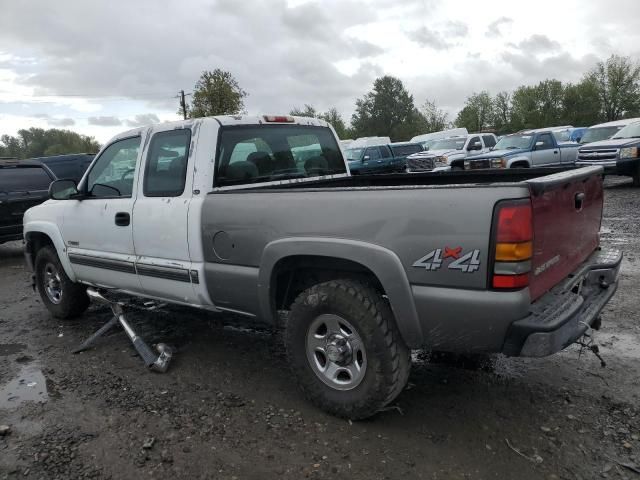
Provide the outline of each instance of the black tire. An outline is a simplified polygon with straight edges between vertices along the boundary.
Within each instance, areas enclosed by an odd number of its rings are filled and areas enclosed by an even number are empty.
[[[640,187],[640,161],[637,166],[634,174],[632,177],[633,179],[633,184],[632,182],[633,187]]]
[[[293,303],[285,327],[284,340],[290,365],[299,385],[309,400],[324,411],[340,417],[352,419],[364,419],[375,414],[395,399],[407,384],[411,363],[410,351],[401,338],[390,308],[379,292],[359,281],[351,279],[340,279],[317,284],[302,292]],[[354,328],[366,352],[366,361],[360,383],[350,390],[340,390],[326,384],[314,370],[307,356],[307,337],[311,327],[321,315],[335,315],[345,320]]]
[[[80,284],[72,282],[66,274],[61,264],[55,249],[51,246],[46,246],[38,250],[35,261],[35,265],[36,285],[41,298],[48,311],[56,318],[65,319],[76,317],[80,315],[88,308],[90,301],[86,291],[86,287]],[[55,290],[60,292],[59,298],[48,290],[48,278],[52,273],[56,278],[55,282],[57,286]]]

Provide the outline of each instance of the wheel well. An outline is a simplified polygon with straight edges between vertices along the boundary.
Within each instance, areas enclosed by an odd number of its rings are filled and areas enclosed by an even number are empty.
[[[373,272],[362,264],[347,259],[319,256],[304,256],[300,255],[285,258],[279,261],[274,267],[271,277],[271,301],[273,311],[282,310],[287,310],[300,293],[315,284],[339,278],[355,278],[363,281],[381,293],[385,294],[383,286]]]
[[[517,161],[513,163],[510,168],[529,168],[529,164],[525,161]]]
[[[47,234],[40,232],[28,232],[25,236],[26,243],[25,250],[31,259],[31,264],[35,266],[35,258],[39,250],[45,246],[50,245],[55,247],[51,238]]]

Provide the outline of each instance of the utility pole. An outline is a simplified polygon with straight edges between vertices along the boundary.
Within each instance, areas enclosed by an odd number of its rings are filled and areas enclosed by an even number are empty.
[[[186,120],[187,118],[187,110],[185,96],[190,95],[192,94],[185,94],[184,90],[180,90],[179,95],[180,102],[180,106],[182,110],[184,119]]]

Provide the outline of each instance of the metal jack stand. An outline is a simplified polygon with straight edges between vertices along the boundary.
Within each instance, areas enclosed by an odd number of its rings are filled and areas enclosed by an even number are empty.
[[[115,326],[119,323],[122,327],[145,364],[151,370],[162,373],[166,372],[173,354],[172,349],[163,343],[156,344],[157,354],[153,352],[143,339],[135,333],[126,319],[123,312],[122,304],[117,302],[111,301],[104,297],[95,289],[91,287],[87,289],[87,293],[91,299],[110,306],[114,316],[111,320],[104,325],[89,338],[73,351],[73,353],[78,353],[91,347],[99,337]]]

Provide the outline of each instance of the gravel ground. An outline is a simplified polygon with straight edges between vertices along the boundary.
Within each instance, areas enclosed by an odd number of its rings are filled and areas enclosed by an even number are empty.
[[[415,355],[409,386],[392,407],[367,421],[354,423],[330,417],[310,406],[301,396],[290,377],[278,337],[269,331],[234,327],[237,319],[180,309],[133,315],[133,322],[147,342],[165,341],[178,349],[167,375],[147,373],[121,330],[115,330],[89,351],[75,356],[69,352],[110,317],[108,309],[95,305],[78,321],[53,321],[31,289],[19,242],[0,246],[0,478],[120,478],[172,476],[193,479],[333,478],[347,476],[366,479],[424,478],[429,479],[547,479],[640,478],[640,329],[637,294],[640,282],[640,192],[622,178],[607,179],[602,242],[620,246],[625,252],[619,291],[603,313],[603,328],[597,335],[606,367],[593,355],[574,347],[547,359],[511,359],[498,357],[484,363],[460,358],[431,359],[421,351]]]

